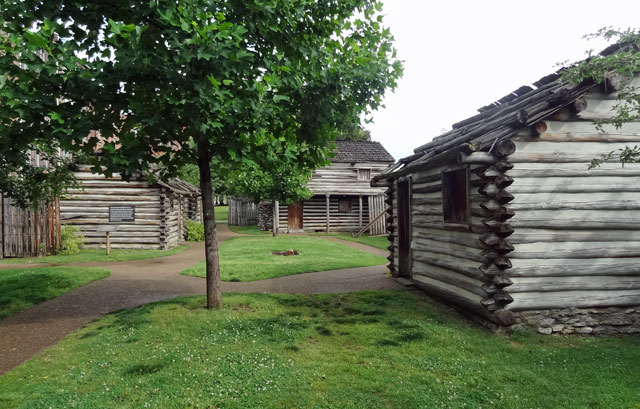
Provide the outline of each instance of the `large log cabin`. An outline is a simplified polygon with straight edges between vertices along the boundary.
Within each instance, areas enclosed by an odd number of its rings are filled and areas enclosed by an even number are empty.
[[[122,249],[167,249],[175,247],[184,241],[186,219],[202,221],[202,207],[199,189],[180,179],[172,179],[167,182],[150,182],[144,174],[139,174],[129,181],[124,181],[117,174],[110,178],[92,173],[89,165],[77,165],[74,173],[81,186],[76,189],[68,189],[66,193],[60,200],[60,218],[62,223],[77,226],[86,238],[84,248],[104,248],[106,240],[106,233],[99,226],[114,225],[117,230],[110,232],[111,247]]]
[[[276,214],[274,218],[278,223],[276,227],[279,232],[316,231],[334,232],[339,231],[357,231],[373,220],[369,230],[370,234],[386,234],[386,229],[383,218],[374,219],[384,211],[383,195],[385,188],[370,186],[371,178],[378,175],[394,163],[394,159],[379,142],[361,141],[338,141],[334,156],[330,165],[315,170],[307,186],[314,193],[310,199],[290,204],[280,203],[276,205]]]
[[[558,333],[602,334],[640,332],[640,164],[630,163],[623,166],[613,159],[590,171],[587,166],[593,158],[640,142],[640,123],[626,123],[621,128],[605,125],[603,131],[596,130],[593,120],[610,118],[618,96],[618,78],[613,76],[599,85],[589,80],[575,86],[562,81],[556,73],[515,91],[496,102],[480,109],[478,114],[453,125],[452,130],[415,149],[413,155],[402,159],[386,172],[373,178],[372,186],[386,188],[386,203],[392,207],[387,218],[390,244],[389,268],[393,274],[410,280],[430,294],[458,307],[469,315],[495,330],[514,326],[529,328],[545,334]],[[640,86],[636,77],[633,85]],[[616,52],[611,48],[604,53]]]

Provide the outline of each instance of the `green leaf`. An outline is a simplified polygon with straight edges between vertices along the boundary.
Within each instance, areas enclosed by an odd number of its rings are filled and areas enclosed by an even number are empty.
[[[64,121],[58,113],[54,112],[49,112],[47,115],[53,120],[57,121],[60,124],[64,124]]]
[[[28,43],[34,47],[38,48],[45,49],[47,48],[49,43],[47,39],[43,38],[39,33],[34,33],[27,30],[25,30],[24,33],[25,38],[26,38]]]
[[[276,103],[278,103],[282,101],[290,101],[290,97],[288,96],[275,94],[273,97],[273,101]]]

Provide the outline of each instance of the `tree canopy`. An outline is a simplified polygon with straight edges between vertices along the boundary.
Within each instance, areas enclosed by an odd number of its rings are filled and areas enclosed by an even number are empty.
[[[0,105],[1,147],[14,146],[13,155],[49,142],[71,152],[82,151],[92,159],[96,173],[120,172],[125,179],[137,171],[153,170],[158,178],[174,176],[184,164],[198,163],[204,209],[207,270],[208,306],[221,305],[210,170],[212,158],[225,164],[242,163],[266,170],[278,160],[278,151],[271,149],[273,140],[294,154],[297,165],[307,169],[325,161],[325,147],[344,127],[380,106],[384,91],[395,86],[402,64],[396,59],[389,30],[382,25],[382,2],[373,0],[318,1],[314,0],[138,0],[70,1],[14,0],[0,4],[0,30],[4,33],[0,41]],[[87,137],[96,130],[99,137]]]

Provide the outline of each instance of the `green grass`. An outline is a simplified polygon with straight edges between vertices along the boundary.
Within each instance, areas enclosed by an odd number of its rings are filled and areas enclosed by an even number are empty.
[[[283,236],[273,237],[257,236],[255,237],[235,237],[224,242],[220,248],[220,257],[221,279],[225,281],[253,281],[296,274],[347,268],[380,265],[385,263],[386,259],[351,248],[347,246],[312,237],[290,236]],[[205,261],[181,272],[181,274],[205,277]],[[284,251],[288,249],[298,250],[301,255],[293,256],[272,255],[271,251]]]
[[[36,304],[58,296],[92,281],[106,277],[110,274],[109,270],[98,268],[72,267],[42,267],[32,268],[0,269],[0,320],[17,312],[28,308]]]
[[[272,232],[268,231],[263,231],[258,229],[258,226],[233,226],[229,225],[228,227],[231,231],[239,234],[252,235],[272,235]]]
[[[61,264],[72,263],[125,261],[147,259],[168,256],[177,254],[188,248],[188,246],[179,246],[169,250],[135,250],[113,249],[108,257],[104,249],[97,250],[89,249],[81,250],[79,254],[67,255],[55,255],[42,257],[28,258],[11,258],[0,260],[0,263],[11,264],[44,263]]]
[[[371,236],[367,233],[365,233],[356,238],[352,237],[351,233],[329,233],[330,236],[336,237],[344,240],[356,242],[360,243],[381,249],[386,250],[390,243],[386,236]],[[326,233],[311,233],[317,235],[326,235]]]
[[[342,408],[357,409],[480,408],[503,409],[536,408],[639,408],[640,394],[639,338],[572,337],[519,334],[509,337],[496,336],[462,322],[442,308],[436,307],[409,292],[368,292],[337,295],[225,295],[223,310],[204,310],[204,297],[183,298],[116,313],[90,324],[3,377],[0,382],[0,408],[222,408],[226,409],[279,408]]]
[[[228,221],[228,206],[215,206],[214,210],[215,218],[216,221]]]

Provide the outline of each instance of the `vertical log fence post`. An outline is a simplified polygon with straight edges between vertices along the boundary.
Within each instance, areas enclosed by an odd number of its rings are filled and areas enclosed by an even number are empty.
[[[326,232],[327,236],[329,234],[330,226],[330,195],[328,194],[326,194]]]

